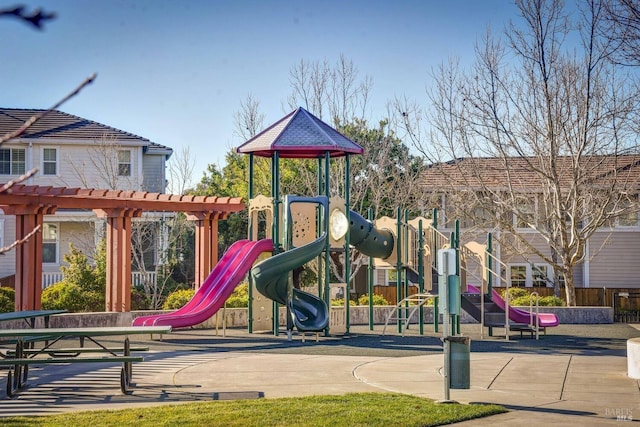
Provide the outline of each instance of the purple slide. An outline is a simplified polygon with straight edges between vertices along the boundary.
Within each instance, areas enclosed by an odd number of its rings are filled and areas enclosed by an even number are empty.
[[[539,326],[544,328],[557,326],[559,323],[557,316],[552,313],[540,313],[537,315],[533,312],[533,321],[535,325],[536,315],[538,318]],[[509,307],[509,319],[517,323],[529,324],[531,319],[530,312],[510,306]],[[492,289],[492,301],[504,311],[506,306],[505,301],[495,289]],[[476,287],[472,285],[468,285],[468,292],[479,294],[480,290]]]
[[[164,314],[138,317],[132,322],[133,326],[167,325],[176,328],[189,327],[204,322],[215,314],[224,304],[235,288],[242,280],[260,254],[264,252],[269,252],[273,250],[273,243],[269,238],[258,241],[242,240],[234,243],[216,265],[205,281],[188,303],[177,311]]]

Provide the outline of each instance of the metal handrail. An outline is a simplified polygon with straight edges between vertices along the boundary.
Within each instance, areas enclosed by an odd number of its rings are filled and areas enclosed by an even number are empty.
[[[529,320],[530,318],[529,325],[535,329],[536,336],[536,340],[540,339],[539,338],[539,325],[540,321],[539,316],[539,292],[533,292],[530,294],[529,315],[530,313]],[[534,294],[536,298],[535,307],[536,311],[535,313],[535,317],[536,321],[534,326],[533,317],[534,316],[533,309],[533,300]]]
[[[421,307],[431,298],[435,298],[437,296],[429,293],[417,293],[409,296],[403,299],[393,308],[392,308],[387,316],[384,327],[382,333],[384,335],[387,327],[390,320],[404,320],[404,326],[402,330],[402,336],[404,336],[404,332],[407,328],[410,320],[417,310]],[[413,302],[418,303],[414,306],[413,306],[409,314],[404,317],[400,318],[394,318],[392,314],[396,313],[399,308],[403,308],[408,309],[408,307],[401,307],[405,304],[411,303],[409,302]],[[405,312],[406,315],[406,309]]]

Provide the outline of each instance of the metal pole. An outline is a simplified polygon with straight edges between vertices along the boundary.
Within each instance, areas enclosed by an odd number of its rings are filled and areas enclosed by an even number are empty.
[[[249,301],[248,308],[248,333],[253,333],[253,306],[251,302],[253,301],[253,287],[254,285],[251,273],[248,276],[248,297]],[[249,153],[248,162],[248,196],[249,202],[254,196],[254,168],[254,162],[253,153]],[[248,238],[251,239],[253,238],[253,229],[254,225],[251,218],[250,213],[248,216]]]
[[[448,262],[449,255],[446,251],[443,255],[443,260],[444,266],[443,270],[445,279],[443,283],[446,288],[442,295],[444,300],[443,303],[443,339],[444,361],[444,400],[449,402],[450,398],[450,348],[448,340],[449,334],[449,303],[448,280],[449,274],[448,267],[449,263]]]
[[[330,304],[330,239],[327,237],[325,246],[324,267],[324,300],[328,308]],[[325,151],[325,174],[324,178],[325,184],[325,194],[328,200],[330,196],[330,175],[329,177],[330,169],[330,151]],[[325,217],[320,219],[323,221],[323,231],[328,236],[329,229],[328,226],[328,219],[329,213],[324,211],[323,216]],[[328,323],[325,332],[325,336],[329,336],[330,328]],[[346,296],[348,299],[349,295]]]
[[[317,163],[317,194],[319,195],[323,194],[323,158],[318,156]],[[321,271],[323,271],[323,258],[320,256],[318,256],[318,271],[317,278],[318,294],[319,298],[323,298],[323,284]],[[322,232],[320,224],[316,224],[318,236]]]
[[[280,231],[279,227],[280,217],[279,172],[279,154],[276,150],[273,155],[272,160],[272,192],[274,207],[273,230],[273,242],[274,249],[273,254],[275,255],[280,252]],[[279,306],[277,302],[273,301],[273,329],[275,337],[279,335]]]
[[[402,333],[402,315],[403,309],[398,305],[402,299],[402,273],[401,275],[402,265],[401,261],[402,253],[402,245],[401,208],[397,206],[396,213],[396,234],[397,242],[395,243],[396,251],[396,286],[397,302],[398,306],[397,311],[397,329],[398,333]]]
[[[419,293],[424,294],[424,250],[423,227],[422,220],[418,220],[418,225],[418,289]],[[424,311],[423,313],[424,304],[421,304],[419,311],[418,319],[419,325],[419,332],[422,336],[424,332]]]
[[[432,256],[432,262],[430,274],[433,274],[433,268],[436,267],[437,253],[438,248],[437,241],[438,213],[437,208],[433,208],[432,213],[432,246],[431,250]],[[439,306],[438,295],[434,299],[434,317],[433,321],[434,327],[434,331],[437,332],[439,331]],[[433,287],[433,280],[432,282],[432,289]]]
[[[350,328],[350,288],[351,276],[350,253],[350,233],[348,230],[345,239],[345,244],[344,248],[345,252],[345,274],[346,288],[345,292],[346,314],[346,332],[348,335]],[[347,222],[350,223],[350,155],[346,153],[345,160],[345,211]]]
[[[368,284],[369,306],[369,330],[373,331],[374,327],[374,319],[373,296],[373,283],[374,265],[374,261],[373,257],[369,257],[368,270]],[[368,210],[368,219],[373,222],[373,209],[370,207]]]

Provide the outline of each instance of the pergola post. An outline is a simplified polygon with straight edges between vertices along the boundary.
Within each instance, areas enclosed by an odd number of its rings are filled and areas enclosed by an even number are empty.
[[[2,206],[5,214],[16,215],[16,242],[21,242],[16,247],[15,263],[16,267],[15,284],[15,311],[32,310],[41,309],[42,275],[42,228],[44,215],[51,214],[57,209],[53,206],[31,205]],[[40,230],[28,238],[29,234],[40,225]]]
[[[132,235],[131,218],[140,216],[142,211],[137,209],[119,208],[94,210],[98,217],[106,218],[107,227],[106,232],[107,263],[106,282],[106,304],[105,311],[110,312],[129,312],[131,305],[131,241]]]
[[[218,258],[218,221],[220,216],[218,213],[202,212],[191,212],[187,214],[187,219],[195,222],[196,227],[195,234],[195,289],[198,289],[204,282],[217,262]]]

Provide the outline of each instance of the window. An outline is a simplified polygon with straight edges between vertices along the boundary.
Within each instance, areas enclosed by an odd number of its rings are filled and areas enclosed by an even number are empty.
[[[623,211],[617,218],[616,225],[620,227],[633,227],[638,226],[638,212],[635,207],[636,203],[636,200],[634,196],[633,200],[624,200],[620,202],[620,207]]]
[[[535,224],[535,219],[536,205],[534,197],[528,198],[523,196],[516,199],[516,208],[519,214],[514,214],[514,227],[522,229],[530,228],[530,224]]]
[[[16,149],[12,148],[10,149],[0,149],[0,175],[20,175],[25,173],[26,167],[26,157],[24,149]]]
[[[59,225],[51,223],[44,223],[43,226],[43,246],[42,257],[43,263],[57,264],[58,262],[59,231]]]
[[[511,283],[511,286],[518,287],[544,287],[553,287],[551,271],[551,265],[544,263],[536,263],[534,264],[511,264],[509,267],[510,274],[509,279]]]
[[[510,274],[509,278],[512,287],[525,287],[527,280],[527,265],[510,265]]]
[[[57,148],[43,148],[42,157],[42,175],[57,175]]]
[[[118,150],[118,176],[131,176],[131,151],[127,150]]]
[[[546,287],[551,284],[549,270],[550,265],[546,264],[534,264],[532,268],[532,285],[535,287]]]

